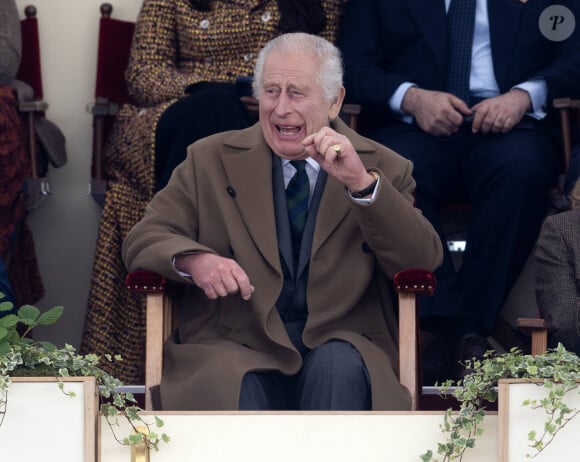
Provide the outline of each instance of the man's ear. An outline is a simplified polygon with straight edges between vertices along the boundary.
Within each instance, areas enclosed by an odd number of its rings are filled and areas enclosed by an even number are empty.
[[[345,88],[341,86],[339,93],[336,98],[331,104],[329,110],[329,119],[332,120],[336,118],[339,114],[345,97]]]

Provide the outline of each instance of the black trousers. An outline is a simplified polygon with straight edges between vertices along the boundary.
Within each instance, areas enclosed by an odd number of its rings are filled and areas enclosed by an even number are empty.
[[[202,138],[222,131],[246,128],[255,122],[235,92],[233,83],[218,83],[202,82],[191,86],[187,90],[190,94],[177,101],[166,109],[157,124],[155,139],[155,159],[156,191],[162,189],[167,183],[174,168],[185,159],[187,147],[195,141]]]

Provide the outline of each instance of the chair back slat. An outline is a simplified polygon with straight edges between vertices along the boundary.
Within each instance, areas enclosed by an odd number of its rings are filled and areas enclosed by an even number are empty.
[[[22,45],[22,50],[20,67],[17,75],[17,79],[24,81],[32,87],[34,91],[34,97],[41,100],[43,97],[42,76],[40,54],[40,45],[38,23],[36,16],[36,8],[32,6],[27,6],[25,12],[26,18],[21,21]]]
[[[128,102],[128,97],[125,79],[125,71],[127,67],[132,39],[135,25],[133,22],[123,21],[106,17],[101,17],[99,28],[97,73],[95,93],[95,97],[102,97],[114,101],[120,105]]]

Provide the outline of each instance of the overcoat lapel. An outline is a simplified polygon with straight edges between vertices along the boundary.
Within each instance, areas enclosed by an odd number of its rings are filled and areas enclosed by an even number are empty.
[[[280,158],[272,154],[273,166],[272,172],[273,176],[274,199],[274,203],[276,218],[276,226],[279,251],[288,269],[288,273],[293,275],[292,267],[294,268],[292,243],[285,191],[282,164]]]
[[[324,190],[327,178],[327,174],[321,169],[319,172],[315,188],[314,189],[310,203],[308,215],[301,244],[301,248],[298,265],[297,266],[297,277],[299,277],[306,268],[311,258],[312,250],[313,235],[316,224],[318,220],[318,212],[322,195]]]
[[[311,255],[315,254],[323,243],[325,242],[342,220],[349,210],[348,199],[342,185],[337,181],[332,178],[327,178],[326,185],[320,203],[313,237]]]
[[[231,145],[237,147],[245,147],[249,149],[234,153],[230,152],[222,156],[225,173],[240,215],[248,230],[256,246],[265,259],[276,271],[280,272],[273,199],[272,176],[272,160],[269,148],[263,140],[259,125],[255,125],[243,136],[235,136],[231,141]],[[252,181],[247,181],[250,176]],[[248,132],[252,135],[247,136]]]
[[[427,42],[432,49],[436,59],[441,75],[445,75],[447,57],[446,59],[447,48],[446,44],[447,28],[447,20],[444,0],[408,0],[410,10]]]

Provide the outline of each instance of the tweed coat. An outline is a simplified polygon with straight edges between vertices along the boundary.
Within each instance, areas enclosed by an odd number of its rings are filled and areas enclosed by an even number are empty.
[[[296,373],[301,365],[301,357],[289,340],[275,305],[281,290],[283,281],[276,231],[272,179],[272,154],[263,137],[260,124],[247,129],[215,135],[191,145],[185,162],[176,168],[167,188],[158,193],[147,207],[144,218],[132,229],[123,245],[124,259],[131,270],[142,268],[154,270],[172,279],[180,279],[190,284],[181,312],[178,332],[166,345],[160,404],[166,409],[237,409],[242,376],[249,370],[279,370],[286,374]],[[373,409],[407,409],[410,404],[408,392],[398,383],[396,320],[388,282],[398,270],[411,267],[435,269],[443,259],[441,242],[430,224],[414,206],[412,164],[392,151],[359,135],[338,120],[333,123],[336,130],[349,137],[367,168],[377,171],[381,178],[378,196],[373,204],[358,204],[351,200],[340,183],[329,176],[322,196],[314,230],[307,288],[308,319],[303,335],[304,344],[312,348],[332,339],[340,339],[351,343],[361,354],[370,374]],[[172,258],[180,253],[211,252],[236,260],[247,273],[256,290],[248,302],[235,295],[213,301],[206,298],[203,292],[177,273],[172,264]]]
[[[139,295],[128,294],[124,286],[126,272],[120,253],[122,240],[142,215],[145,207],[154,194],[155,134],[157,122],[165,110],[185,94],[186,86],[200,82],[233,82],[237,76],[252,74],[258,50],[280,33],[278,26],[280,15],[276,0],[214,0],[210,11],[199,11],[193,8],[188,0],[144,0],[136,25],[126,77],[130,103],[121,107],[105,150],[106,172],[109,183],[99,229],[85,325],[80,351],[84,353],[117,353],[123,355],[123,362],[105,365],[107,369],[126,383],[143,383],[144,328],[145,322],[143,298]],[[322,0],[327,16],[327,25],[320,35],[334,43],[343,0]]]
[[[548,216],[543,224],[535,252],[536,262],[536,295],[540,314],[548,323],[551,343],[560,342],[571,351],[580,334],[580,206],[574,209]]]

